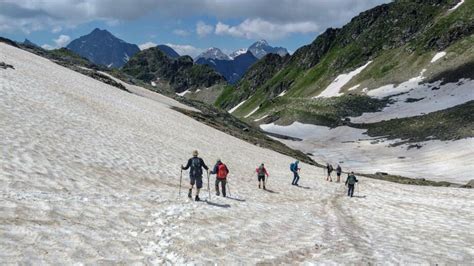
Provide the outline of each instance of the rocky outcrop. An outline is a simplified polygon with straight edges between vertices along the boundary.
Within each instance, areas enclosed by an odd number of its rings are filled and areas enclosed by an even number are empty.
[[[142,51],[138,53],[127,62],[122,68],[123,72],[133,77],[148,83],[155,81],[164,82],[168,83],[175,92],[182,92],[189,89],[192,90],[210,87],[216,84],[225,82],[224,78],[219,74],[209,67],[204,65],[196,65],[191,57],[187,56],[182,56],[175,59],[171,58],[165,54],[157,47],[153,47]]]

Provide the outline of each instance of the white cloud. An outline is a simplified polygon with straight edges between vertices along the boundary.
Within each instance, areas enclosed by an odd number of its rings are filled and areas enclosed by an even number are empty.
[[[238,19],[244,19],[248,22],[265,21],[275,25],[289,25],[287,27],[300,28],[294,32],[307,32],[301,28],[319,26],[322,30],[329,26],[336,27],[343,25],[360,12],[379,4],[390,2],[391,0],[274,0],[241,0],[237,1],[219,0],[137,0],[133,1],[127,0],[69,0],[53,1],[31,0],[0,0],[0,31],[10,31],[21,30],[27,33],[56,26],[69,27],[96,20],[101,20],[113,25],[121,21],[136,19],[147,15],[153,12],[163,17],[175,19],[204,16],[211,17],[217,17],[222,21]],[[196,33],[205,35],[209,31],[210,25],[201,29],[196,28]],[[234,26],[236,32],[244,32],[243,36],[250,34],[238,26]]]
[[[189,32],[185,30],[181,29],[175,29],[174,31],[173,29],[173,34],[183,37],[185,37],[189,35]]]
[[[234,26],[230,26],[220,22],[217,23],[215,31],[216,35],[229,35],[235,37],[251,39],[264,39],[273,40],[283,38],[295,33],[315,33],[321,28],[315,23],[310,21],[291,23],[274,23],[260,19],[246,19],[241,24]]]
[[[71,40],[70,36],[66,35],[60,35],[58,38],[53,40],[56,45],[56,47],[60,48],[61,47],[65,47]]]
[[[149,48],[157,46],[157,44],[153,42],[148,42],[138,45],[140,49],[140,50],[144,50]]]
[[[41,47],[46,50],[52,50],[56,48],[52,46],[47,44],[43,44]]]
[[[189,45],[184,45],[167,43],[166,45],[170,47],[175,50],[178,54],[183,55],[188,55],[194,58],[200,54],[204,51],[204,49],[193,47],[195,46]]]
[[[214,31],[214,27],[205,23],[202,21],[198,21],[196,25],[196,31],[199,36],[200,37],[204,37],[210,34]]]

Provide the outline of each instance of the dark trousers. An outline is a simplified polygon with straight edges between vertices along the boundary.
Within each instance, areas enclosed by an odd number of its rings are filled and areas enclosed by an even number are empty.
[[[222,194],[225,198],[226,196],[226,179],[216,179],[215,183],[216,193],[218,196],[219,194],[219,183],[221,183],[222,190]]]
[[[348,196],[352,197],[353,196],[355,184],[348,184]]]
[[[298,172],[296,171],[292,172],[294,173],[294,178],[292,182],[292,185],[297,185],[300,177],[299,176]]]

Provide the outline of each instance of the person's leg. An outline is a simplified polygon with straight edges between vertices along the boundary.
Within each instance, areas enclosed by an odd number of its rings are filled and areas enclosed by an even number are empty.
[[[220,183],[219,179],[216,178],[215,182],[215,186],[216,194],[218,197],[220,195],[219,186],[219,181]]]
[[[258,187],[260,190],[261,186],[261,176],[258,176]]]
[[[198,201],[200,200],[199,196],[200,190],[201,189],[203,184],[202,181],[202,177],[197,177],[196,180],[196,186],[197,188],[195,200]]]
[[[265,183],[266,185],[266,181],[265,176],[262,176],[263,189],[266,190]]]
[[[226,197],[226,180],[224,179],[225,180],[220,180],[222,188],[222,193],[223,197]]]
[[[299,178],[300,178],[298,173],[296,172],[295,171],[296,177],[295,185],[298,185]]]
[[[349,183],[348,188],[347,196],[350,196],[351,186]]]
[[[354,187],[354,185],[349,185],[349,196],[352,197],[353,197]]]
[[[190,177],[190,186],[188,194],[189,199],[190,198],[192,198],[192,190],[194,186],[195,182],[195,178],[194,177]]]
[[[292,185],[296,185],[295,184],[297,173],[295,172],[293,172],[294,176],[292,183]]]

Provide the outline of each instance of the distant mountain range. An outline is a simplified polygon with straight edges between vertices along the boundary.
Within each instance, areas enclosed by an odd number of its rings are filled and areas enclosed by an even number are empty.
[[[96,27],[90,34],[82,36],[79,38],[72,41],[67,47],[69,49],[86,58],[94,63],[107,66],[120,68],[134,55],[140,51],[139,47],[137,45],[128,43],[116,37],[106,30],[101,30]]]
[[[284,57],[288,52],[285,48],[279,47],[271,47],[265,40],[261,40],[254,43],[248,48],[239,49],[228,55],[224,53],[218,48],[213,47],[208,49],[204,52],[195,58],[195,63],[203,65],[208,65],[224,76],[229,83],[234,84],[240,80],[249,67],[261,58],[270,53],[277,54]]]

